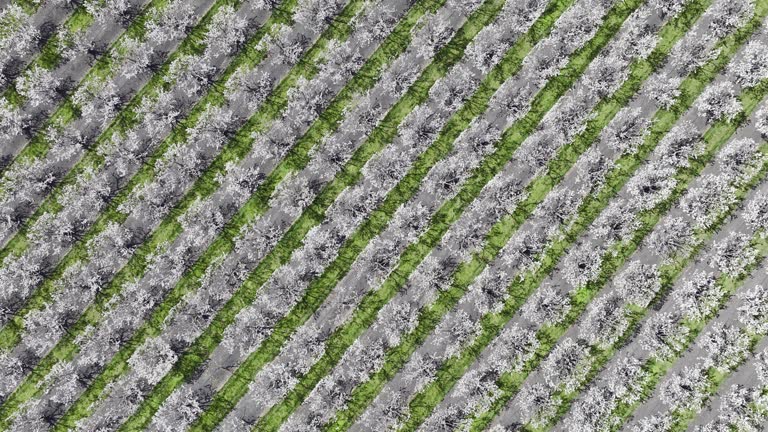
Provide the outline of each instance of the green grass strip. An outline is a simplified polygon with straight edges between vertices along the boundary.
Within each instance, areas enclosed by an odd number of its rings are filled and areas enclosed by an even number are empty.
[[[146,32],[145,26],[152,20],[153,15],[168,5],[169,0],[152,0],[110,46],[108,50],[96,60],[94,64],[86,73],[76,88],[72,90],[63,102],[54,110],[35,135],[4,169],[7,170],[18,164],[29,163],[36,159],[45,157],[51,145],[44,133],[48,126],[56,128],[69,123],[80,116],[80,110],[72,98],[77,88],[81,88],[91,81],[106,79],[111,76],[115,65],[116,50],[124,39],[131,36],[141,38]],[[92,18],[82,5],[71,17],[74,22],[66,22],[70,27],[87,25]],[[40,60],[51,68],[58,63],[58,49],[53,45],[41,53]],[[13,95],[7,93],[6,98],[15,104],[23,103],[23,98],[13,89]],[[6,256],[5,246],[0,252],[0,261]],[[58,39],[54,38],[48,43],[57,44]],[[3,188],[0,184],[0,194],[4,193]],[[7,180],[3,177],[3,183]]]
[[[343,190],[360,180],[362,167],[371,156],[385,147],[395,136],[398,126],[412,109],[426,100],[431,86],[449,70],[462,56],[465,47],[478,31],[484,27],[499,11],[503,2],[499,0],[487,0],[467,21],[454,37],[438,54],[434,62],[430,64],[406,93],[387,114],[368,139],[356,152],[342,171],[321,193],[292,226],[272,251],[262,261],[214,319],[212,323],[194,343],[187,352],[153,390],[134,416],[124,426],[125,430],[133,430],[148,421],[161,404],[210,354],[220,342],[226,327],[233,322],[239,311],[252,302],[261,287],[274,271],[289,260],[292,252],[302,246],[302,240],[310,229],[323,221],[325,211]],[[153,326],[156,335],[161,331],[163,321],[157,321]],[[185,292],[180,289],[178,295],[174,293],[171,297],[178,297]],[[201,272],[194,277],[200,278]],[[190,284],[197,282],[190,280]]]
[[[532,108],[526,116],[505,132],[500,144],[494,154],[483,161],[456,197],[444,204],[432,219],[432,224],[418,242],[409,246],[401,257],[398,266],[377,291],[367,294],[352,318],[346,325],[336,330],[327,342],[325,353],[281,403],[272,407],[256,426],[257,430],[275,430],[299,406],[321,378],[331,370],[346,350],[375,319],[378,310],[396,294],[412,272],[484,187],[504,166],[515,150],[535,128],[543,116],[570,87],[622,22],[641,1],[635,1],[615,8],[596,37],[575,54],[572,60],[563,72],[547,84],[534,99]],[[277,327],[270,338],[277,340],[288,330],[293,329],[308,319],[327,294],[344,274],[344,269],[337,261],[317,280],[299,305]],[[374,237],[386,224],[376,225],[377,214],[371,218],[347,244],[354,245]],[[266,350],[253,356],[234,373],[232,380],[251,375],[250,365],[261,366],[265,361],[256,356],[274,356],[280,349],[276,346],[272,355]],[[413,193],[407,194],[396,188],[385,201],[385,205],[392,203],[393,210]],[[235,391],[244,392],[247,382],[230,384]],[[423,174],[411,185],[415,190],[428,170],[420,170]],[[354,261],[347,258],[345,249],[341,254],[341,263]],[[367,225],[376,226],[378,232],[371,232]],[[560,5],[555,8],[561,12],[566,5]],[[362,251],[364,243],[357,248]],[[510,51],[512,58],[517,54]]]
[[[259,348],[249,356],[238,371],[215,396],[211,405],[192,426],[193,430],[205,430],[215,426],[247,391],[247,384],[257,372],[277,355],[291,333],[319,307],[335,285],[346,274],[351,264],[372,238],[384,228],[398,207],[413,195],[418,189],[424,176],[434,164],[448,154],[454,141],[473,119],[485,111],[488,102],[499,86],[518,71],[523,59],[538,40],[548,33],[557,18],[573,1],[555,1],[547,8],[526,37],[521,38],[484,80],[470,99],[447,123],[432,146],[415,164],[415,168],[385,199],[382,205],[347,242],[340,252],[339,257],[320,278],[312,283],[296,309],[278,324],[277,328]]]
[[[473,255],[472,259],[460,265],[452,276],[451,288],[440,292],[436,301],[418,316],[418,325],[386,358],[382,371],[371,377],[376,384],[366,384],[359,386],[359,392],[352,397],[352,404],[357,407],[367,406],[383,387],[383,380],[391,379],[442,320],[445,313],[454,308],[480,273],[493,261],[512,236],[533,213],[555,185],[559,184],[583,152],[587,150],[598,137],[601,131],[624,105],[630,102],[647,78],[662,66],[675,43],[686,34],[710,4],[711,0],[689,2],[684,11],[662,28],[657,46],[648,58],[634,61],[630,68],[629,77],[613,95],[600,101],[591,114],[585,130],[570,143],[559,150],[557,156],[549,162],[547,172],[530,183],[526,189],[526,199],[519,204],[513,213],[504,217],[493,226],[481,251]],[[492,338],[485,338],[483,344],[473,344],[456,357],[449,359],[440,367],[435,380],[415,395],[409,404],[409,414],[402,416],[407,419],[402,426],[402,430],[415,431],[444,398]],[[487,318],[482,318],[481,322],[484,326]],[[347,414],[343,412],[338,416],[343,418]]]
[[[747,90],[740,95],[744,109],[732,122],[720,121],[708,129],[703,138],[707,146],[702,155],[689,159],[690,166],[681,168],[675,176],[677,184],[671,195],[653,209],[641,213],[639,217],[640,226],[630,239],[612,248],[604,256],[600,274],[595,280],[574,291],[571,297],[571,309],[560,323],[542,328],[537,334],[540,345],[532,359],[528,361],[520,372],[502,374],[497,383],[501,393],[487,410],[474,418],[470,430],[475,431],[484,430],[492,420],[515,394],[527,376],[548,354],[559,339],[578,318],[602,287],[621,266],[660,219],[686,190],[691,181],[695,179],[720,148],[746,119],[768,89],[768,84],[762,84],[756,88]],[[653,126],[638,154],[649,152],[680,116],[705,86],[727,62],[727,60],[760,24],[762,18],[768,10],[768,1],[761,1],[756,9],[756,16],[735,34],[728,37],[718,56],[685,81],[682,86],[684,90],[680,98],[670,110],[658,110]],[[605,206],[614,190],[618,190],[627,179],[620,174],[627,167],[641,164],[642,159],[635,157],[625,162],[612,172],[607,187],[600,194],[583,205],[571,230],[566,234],[564,239],[554,243],[544,257],[542,269],[552,268],[565,251],[566,244],[576,240],[575,232],[584,230],[599,215],[598,206]],[[518,293],[531,293],[545,276],[538,271],[522,280],[516,280],[510,287],[510,293],[516,293],[505,305],[503,310],[487,319],[488,328],[495,328],[497,334],[523,302]],[[478,339],[484,339],[484,331]]]
[[[179,122],[121,191],[116,194],[103,212],[89,229],[66,254],[53,271],[32,294],[26,303],[0,331],[0,350],[10,350],[19,342],[24,329],[24,317],[32,311],[44,308],[51,300],[56,288],[56,283],[65,273],[69,267],[89,260],[88,243],[99,235],[111,222],[122,223],[128,216],[118,210],[121,204],[127,200],[133,190],[154,177],[156,163],[172,145],[183,142],[186,138],[187,131],[195,125],[205,111],[208,104],[214,103],[223,96],[226,81],[241,66],[250,64],[263,56],[255,48],[270,28],[279,23],[291,23],[291,12],[298,0],[290,0],[283,6],[284,12],[275,11],[262,28],[257,31],[205,96],[198,101],[185,119]],[[206,33],[208,25],[220,7],[229,4],[235,7],[239,5],[239,0],[221,0],[213,6],[190,34],[176,53],[168,58],[164,66],[133,99],[99,138],[99,145],[108,142],[115,133],[123,134],[140,121],[134,111],[145,97],[150,97],[168,85],[163,78],[174,58],[198,48]],[[0,254],[0,261],[9,253],[22,254],[28,245],[28,228],[44,213],[57,213],[60,209],[57,199],[67,185],[76,183],[77,177],[99,167],[104,161],[94,147],[70,172],[61,184],[49,196]],[[209,174],[213,168],[208,167],[196,184],[213,184],[216,172]],[[146,253],[150,252],[149,246],[142,245],[136,254],[143,256],[136,259],[146,264]],[[167,229],[156,236],[163,241],[172,238],[173,229]],[[176,208],[185,208],[192,202],[186,199]],[[212,165],[221,171],[227,160]],[[170,218],[174,218],[182,213],[172,211]],[[188,197],[195,197],[195,193],[188,193]]]
[[[225,81],[241,66],[253,64],[264,56],[255,49],[270,27],[279,23],[291,23],[293,10],[298,0],[289,0],[279,9],[275,9],[266,24],[252,38],[238,57],[232,61],[226,70],[208,94],[195,107],[193,114],[178,124],[172,133],[164,143],[142,167],[138,174],[131,179],[129,186],[118,194],[87,235],[70,251],[54,273],[41,287],[22,311],[0,331],[0,349],[10,350],[17,344],[23,331],[23,315],[35,308],[43,308],[55,289],[54,280],[62,276],[68,266],[88,259],[87,242],[105,229],[109,222],[123,222],[127,216],[117,210],[119,206],[128,196],[132,188],[153,177],[155,163],[173,142],[183,140],[186,135],[186,130],[194,125],[208,103],[212,103],[219,97],[211,94],[223,95]],[[40,383],[58,361],[70,358],[78,349],[73,340],[87,328],[98,323],[103,313],[107,310],[110,299],[119,293],[121,286],[138,274],[146,265],[146,254],[141,262],[131,267],[124,267],[107,287],[98,293],[95,300],[50,353],[38,364],[25,381],[0,407],[0,431],[4,428],[9,415],[17,409],[19,404],[33,396],[37,391]],[[149,253],[148,246],[142,245],[136,254]],[[157,81],[158,86],[163,83],[160,76]],[[121,127],[114,123],[111,127]],[[98,157],[95,152],[90,156]],[[167,69],[170,59],[164,68]]]
[[[572,392],[558,391],[553,397],[559,401],[555,416],[543,426],[537,428],[532,425],[526,425],[526,429],[540,431],[547,430],[559,421],[570,409],[572,404],[587,385],[594,380],[605,365],[609,362],[622,346],[626,345],[639,328],[643,319],[647,316],[650,309],[664,299],[673,287],[677,279],[686,267],[704,247],[705,242],[709,241],[722,226],[733,214],[737,210],[750,191],[763,181],[768,172],[768,161],[766,161],[747,182],[735,182],[734,201],[719,213],[711,225],[705,229],[699,229],[694,234],[694,243],[690,249],[678,256],[671,262],[663,265],[660,269],[661,288],[646,309],[636,305],[627,306],[626,313],[629,319],[628,327],[617,340],[610,347],[602,348],[595,346],[590,347],[589,354],[589,369],[583,381],[576,390]],[[768,144],[761,147],[762,155],[768,156]]]

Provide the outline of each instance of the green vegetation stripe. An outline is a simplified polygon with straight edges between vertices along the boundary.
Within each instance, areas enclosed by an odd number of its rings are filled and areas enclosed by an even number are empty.
[[[583,152],[587,150],[598,137],[601,131],[624,105],[630,102],[650,75],[663,66],[669,53],[674,45],[693,25],[710,4],[712,0],[702,0],[689,3],[684,11],[662,28],[657,46],[647,59],[637,60],[631,65],[629,77],[613,95],[600,101],[591,114],[585,130],[570,143],[559,150],[557,156],[549,162],[546,174],[535,179],[526,189],[527,198],[518,205],[513,213],[503,218],[492,227],[482,250],[473,256],[471,260],[461,264],[453,275],[450,289],[441,292],[435,302],[420,314],[417,327],[387,356],[381,373],[373,376],[373,380],[390,379],[405,363],[441,320],[446,313],[454,307],[479,274],[493,261],[512,236],[533,213],[535,209],[555,186],[559,184]],[[435,379],[415,396],[409,404],[409,413],[402,415],[406,420],[400,430],[415,431],[442,400],[493,338],[482,339],[486,344],[473,344],[454,358],[448,359],[439,369]],[[367,384],[360,387],[359,396],[352,398],[354,405],[365,404],[362,399],[369,399],[380,391],[384,384]],[[488,318],[484,317],[480,319],[483,326]]]
[[[339,193],[359,180],[361,176],[361,168],[372,155],[386,146],[393,138],[399,125],[409,112],[427,98],[429,90],[436,80],[445,75],[452,65],[462,57],[464,48],[479,30],[487,24],[500,9],[502,2],[498,0],[488,0],[464,25],[457,34],[441,51],[407,92],[387,114],[368,139],[356,152],[337,178],[330,183],[292,226],[269,255],[265,257],[241,287],[216,316],[211,324],[155,388],[136,413],[124,426],[127,431],[137,427],[133,422],[143,423],[149,419],[166,397],[192,373],[220,342],[225,328],[232,322],[239,311],[253,301],[260,287],[278,267],[287,262],[293,251],[301,246],[303,238],[310,229],[322,222],[326,208],[334,202]]]
[[[527,376],[548,354],[558,340],[576,320],[591,300],[651,230],[659,219],[685,191],[690,183],[714,156],[716,152],[744,121],[768,88],[762,83],[759,87],[742,92],[741,98],[744,111],[732,122],[721,121],[710,127],[704,135],[707,148],[703,154],[689,160],[690,166],[680,169],[676,174],[677,184],[670,197],[653,209],[640,214],[640,226],[631,239],[620,244],[604,255],[600,273],[595,280],[576,290],[571,297],[571,308],[561,323],[543,328],[537,334],[540,345],[532,359],[518,373],[504,373],[497,383],[500,389],[500,394],[486,411],[477,415],[472,421],[471,431],[483,431],[517,391]],[[628,174],[634,171],[666,133],[690,106],[695,98],[726,64],[733,54],[759,26],[768,9],[768,1],[760,1],[757,7],[755,17],[735,34],[728,37],[716,58],[708,62],[681,85],[681,95],[671,109],[657,111],[651,130],[637,154],[623,159],[609,175],[606,188],[597,196],[584,203],[572,227],[561,240],[552,245],[542,259],[543,264],[540,270],[515,281],[509,288],[509,293],[516,293],[505,304],[503,310],[484,321],[489,331],[484,331],[477,340],[482,340],[486,334],[497,334],[523,302],[518,293],[531,293],[544,278],[543,271],[553,268],[566,249],[596,217],[612,196],[628,179]]]
[[[41,284],[30,297],[27,302],[0,331],[0,349],[9,350],[18,343],[24,328],[24,317],[31,311],[42,308],[51,300],[53,292],[57,289],[57,282],[72,265],[89,260],[88,243],[106,229],[110,223],[122,223],[128,216],[117,209],[129,198],[131,192],[140,185],[150,181],[155,175],[155,164],[173,144],[182,143],[187,137],[186,132],[195,125],[210,103],[214,104],[223,97],[226,82],[240,66],[252,64],[264,56],[255,48],[271,28],[279,23],[290,23],[292,12],[298,0],[288,0],[280,13],[276,10],[262,28],[257,31],[205,96],[198,101],[185,119],[179,122],[169,135],[146,161],[125,187],[116,194],[103,212],[83,237],[79,239],[59,263],[54,270]],[[179,230],[176,217],[181,214],[199,197],[206,196],[215,189],[215,176],[223,171],[225,164],[236,156],[247,152],[242,149],[225,147],[221,155],[206,169],[190,190],[174,208],[146,242],[141,245],[127,266],[136,270],[145,268],[148,254],[156,248],[158,244],[175,238]],[[104,161],[93,152],[91,159],[85,158],[75,171],[73,177],[62,185],[73,183],[78,174],[83,174],[86,167],[95,167]],[[45,213],[59,211],[56,201],[60,188],[36,213],[33,220]],[[21,248],[14,247],[19,254],[27,243],[26,230],[11,241],[17,241]],[[118,120],[113,125],[123,132],[129,130],[135,121],[127,123]],[[124,282],[142,273],[133,271],[125,277],[120,277],[128,270],[121,270],[116,278]],[[140,102],[138,94],[134,100],[132,109],[138,106]],[[251,145],[241,135],[238,144]],[[102,135],[107,142],[112,134],[108,131]],[[156,91],[160,88],[144,87],[148,91]],[[162,78],[155,83],[162,86]],[[169,65],[172,58],[165,63]],[[201,22],[201,26],[208,24]]]
[[[491,229],[484,249],[469,261],[461,264],[454,274],[451,288],[440,293],[437,300],[419,315],[417,328],[403,338],[399,346],[388,351],[383,367],[366,382],[355,389],[346,409],[340,412],[327,428],[335,431],[346,429],[378,393],[386,382],[401,368],[413,352],[461,297],[473,280],[498,253],[506,242],[532,212],[535,207],[560,180],[583,151],[587,149],[602,128],[626,101],[630,99],[650,71],[651,66],[661,62],[672,41],[667,39],[673,35],[665,34],[658,48],[649,60],[634,65],[629,79],[612,98],[601,102],[595,110],[597,114],[588,124],[586,130],[569,145],[563,148],[549,165],[548,174],[535,180],[528,188],[528,198],[519,205],[513,214],[504,218]],[[441,393],[440,400],[450,388],[450,380],[440,380],[425,391]],[[434,406],[421,405],[420,413],[411,415],[411,427],[419,423]],[[434,394],[429,397],[417,397],[419,404],[439,402]],[[691,6],[689,19],[694,19],[702,11],[696,12],[699,6]],[[457,380],[461,375],[453,375],[451,380]]]

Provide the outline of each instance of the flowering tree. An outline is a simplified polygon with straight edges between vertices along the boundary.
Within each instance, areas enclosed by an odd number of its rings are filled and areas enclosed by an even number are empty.
[[[721,298],[724,294],[718,285],[717,280],[714,274],[703,271],[697,271],[691,277],[684,279],[682,285],[679,290],[674,291],[672,295],[678,308],[686,318],[697,320],[705,317],[717,307]]]
[[[694,105],[698,112],[702,116],[709,122],[711,122],[723,119],[732,120],[741,110],[741,105],[737,97],[738,91],[732,82],[728,81],[722,81],[709,86],[702,93],[696,101]]]
[[[710,259],[710,265],[718,269],[722,272],[732,277],[736,277],[746,270],[757,255],[757,251],[750,245],[751,241],[751,237],[743,233],[736,232],[732,232],[725,238],[715,243],[713,256]]]
[[[568,253],[563,261],[563,270],[565,280],[574,287],[578,288],[588,283],[596,278],[600,271],[602,264],[602,248],[589,242],[584,242],[577,246]]]
[[[627,299],[632,303],[641,306],[646,306],[655,293],[657,293],[661,288],[660,272],[656,264],[644,264],[639,260],[632,260],[626,267],[615,279],[614,284],[621,296]]]
[[[679,325],[683,319],[683,314],[663,312],[652,315],[645,324],[642,329],[638,339],[642,348],[649,352],[650,356],[657,359],[664,360],[673,354],[680,351],[685,346],[684,342],[688,333],[688,328],[684,326]]]

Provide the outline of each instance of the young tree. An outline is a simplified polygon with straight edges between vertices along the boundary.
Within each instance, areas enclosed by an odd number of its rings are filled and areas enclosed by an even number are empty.
[[[734,189],[731,184],[730,177],[726,174],[706,174],[699,179],[701,183],[690,189],[688,191],[681,201],[681,209],[695,221],[697,228],[703,227],[708,228],[715,218],[735,202]]]
[[[572,190],[566,187],[559,187],[550,192],[544,200],[534,211],[534,217],[538,219],[543,219],[543,224],[549,236],[561,230],[563,226],[577,211],[580,200],[579,196]]]
[[[210,23],[205,37],[206,55],[212,57],[226,55],[231,55],[241,48],[245,41],[245,35],[248,24],[247,20],[238,14],[236,10],[230,5],[226,5],[217,10]]]
[[[602,53],[592,62],[585,78],[587,87],[596,95],[600,98],[605,98],[614,92],[621,84],[625,80],[629,73],[629,68],[625,67],[622,63],[616,61],[614,57],[609,53]]]
[[[759,404],[759,393],[753,389],[741,384],[734,384],[722,398],[719,412],[723,413],[718,417],[719,423],[709,423],[715,425],[719,425],[720,429],[712,427],[712,432],[717,432],[718,430],[731,430],[731,425],[735,426],[737,430],[747,432],[756,432],[762,429],[762,422],[754,422],[752,406]]]
[[[656,150],[660,156],[660,162],[666,166],[677,168],[689,166],[689,158],[700,153],[704,146],[700,133],[693,123],[687,120],[683,120],[675,125],[670,131],[662,140]]]
[[[654,229],[647,239],[647,246],[652,253],[665,259],[670,259],[690,245],[693,239],[693,230],[690,223],[684,218],[680,217],[668,217]]]
[[[165,7],[156,13],[146,24],[146,29],[147,39],[151,41],[156,45],[160,45],[177,40],[184,35],[189,33],[192,27],[199,17],[195,12],[194,5],[182,0],[173,0]]]
[[[768,348],[767,348],[757,354],[756,355],[755,370],[757,378],[760,384],[764,386],[768,385]]]
[[[650,374],[643,367],[644,362],[633,355],[629,355],[621,358],[618,362],[611,365],[608,370],[607,387],[616,398],[628,403],[635,403],[641,399],[643,390],[642,381]]]
[[[748,177],[756,167],[760,165],[765,158],[759,151],[759,145],[754,139],[748,138],[743,138],[729,141],[723,149],[718,154],[717,159],[725,174],[731,177],[744,178]]]
[[[542,364],[542,373],[544,382],[552,389],[562,389],[566,392],[574,392],[589,369],[588,354],[587,346],[580,341],[575,341],[570,338],[566,338],[559,342]]]
[[[708,32],[694,31],[688,33],[684,39],[673,48],[669,56],[673,68],[678,78],[685,78],[714,56],[711,48],[716,42],[716,37]]]
[[[563,425],[568,431],[579,432],[592,432],[600,430],[604,430],[608,428],[608,422],[606,419],[614,408],[616,404],[614,396],[612,392],[606,388],[601,386],[590,386],[584,392],[583,397],[575,402],[567,416],[563,421]]]
[[[762,285],[756,285],[748,290],[739,292],[738,296],[743,303],[738,309],[738,320],[750,331],[760,333],[764,333],[768,332],[768,290]]]
[[[524,385],[520,391],[516,399],[516,404],[524,421],[529,422],[535,425],[542,423],[544,419],[551,417],[555,413],[556,405],[556,401],[553,396],[554,390],[543,382],[538,382]]]
[[[423,25],[417,31],[413,38],[414,42],[410,45],[415,49],[419,56],[428,59],[432,58],[440,49],[448,43],[453,33],[449,20],[443,19],[435,19],[428,15],[422,18]]]
[[[437,163],[432,169],[427,180],[424,184],[424,190],[434,197],[450,197],[457,193],[464,180],[470,175],[470,161],[460,155],[456,155]]]
[[[463,310],[458,310],[450,320],[444,320],[435,331],[438,340],[443,340],[447,343],[445,355],[449,357],[457,355],[460,351],[462,347],[470,343],[478,334],[481,329],[479,320],[473,320],[471,316]]]
[[[95,0],[85,0],[83,4],[85,8],[98,24],[103,25],[108,25],[110,20],[113,20],[124,13],[129,8],[130,2],[126,0],[107,0],[107,2]]]
[[[393,301],[388,303],[382,309],[379,314],[380,319],[388,324],[385,330],[388,346],[394,346],[400,343],[402,336],[412,331],[415,327],[417,323],[418,310],[418,306],[406,301],[400,302]]]
[[[480,38],[474,40],[478,41],[482,40],[484,42],[478,42],[470,43],[464,53],[474,67],[480,70],[483,74],[487,74],[500,60],[503,54],[502,32],[500,32],[494,27],[488,27],[481,32]]]
[[[594,234],[599,238],[604,240],[609,243],[613,243],[620,242],[628,238],[639,226],[639,222],[634,213],[627,211],[624,202],[617,200],[611,202],[608,207],[597,218],[594,223]]]
[[[441,107],[447,111],[452,112],[458,109],[466,100],[469,96],[472,89],[476,87],[478,79],[476,75],[471,73],[470,68],[460,67],[454,67],[446,76],[443,80],[439,82],[431,88],[429,93],[431,98],[437,100]]]
[[[596,147],[592,147],[584,153],[576,164],[577,176],[576,182],[591,193],[589,194],[594,194],[601,190],[605,183],[606,176],[610,170],[614,168],[615,164],[611,159],[607,157]]]
[[[702,397],[706,394],[709,385],[709,379],[705,372],[699,367],[685,365],[681,371],[675,373],[661,386],[660,399],[664,403],[672,410],[701,410]]]
[[[300,6],[294,14],[295,20],[306,28],[310,29],[314,32],[319,33],[323,31],[324,27],[332,22],[341,2],[335,1],[329,1],[327,2],[309,2]]]
[[[128,78],[132,78],[144,73],[150,68],[155,52],[154,47],[139,39],[128,37],[121,44],[122,51],[119,58],[121,74]]]
[[[60,79],[54,71],[46,69],[36,65],[16,81],[16,88],[20,95],[26,98],[29,104],[33,107],[52,104],[60,99],[57,90],[61,83]]]
[[[753,15],[755,7],[755,0],[734,0],[734,1],[713,4],[712,19],[709,25],[709,32],[719,39],[724,37],[735,30],[736,28],[740,27]]]
[[[616,294],[609,294],[598,297],[589,306],[579,331],[579,337],[591,345],[597,346],[603,349],[607,348],[613,345],[628,327],[629,323],[626,313],[624,299],[620,296]]]
[[[9,142],[14,138],[22,133],[22,127],[24,123],[24,120],[20,111],[4,98],[0,98],[0,139],[4,142]],[[0,168],[6,167],[11,160],[9,156],[7,159],[0,158]]]
[[[530,329],[521,327],[515,323],[502,329],[499,335],[494,343],[493,348],[489,356],[489,362],[492,372],[497,376],[507,371],[517,372],[521,370],[529,359],[533,357],[540,344],[534,331]]]
[[[89,119],[91,124],[95,124],[102,125],[109,122],[115,115],[121,101],[118,93],[119,89],[113,81],[108,79],[96,80],[89,81],[88,85],[80,87],[75,92],[72,97],[73,102],[79,107],[83,118]]]
[[[534,172],[530,176],[535,176],[543,171],[559,147],[563,142],[563,134],[557,131],[552,131],[545,129],[540,129],[528,138],[517,151],[517,157],[520,162],[529,169]]]
[[[681,93],[679,87],[683,80],[680,76],[655,75],[649,80],[646,88],[650,99],[654,102],[657,108],[666,110],[672,107]]]
[[[654,414],[654,415],[640,419],[637,425],[632,428],[632,432],[655,432],[668,431],[674,422],[668,414]]]
[[[359,20],[365,20],[364,25],[354,26],[361,29],[363,33],[361,39],[365,45],[384,40],[397,23],[397,18],[393,7],[389,5],[384,4],[380,5],[376,5],[376,13],[370,14]]]
[[[309,178],[305,176],[297,174],[293,174],[292,176],[280,184],[270,200],[270,207],[279,208],[293,218],[297,217],[301,212],[305,208],[311,203],[318,191],[316,185],[312,185]]]
[[[0,51],[6,55],[20,57],[25,57],[38,41],[40,37],[39,31],[35,26],[31,17],[20,4],[12,3],[4,6],[0,13]]]
[[[657,25],[651,23],[648,19],[652,13],[651,11],[642,11],[641,19],[625,21],[626,33],[626,37],[621,38],[615,49],[616,54],[620,56],[623,61],[630,62],[637,58],[645,59],[652,53],[659,40]],[[674,3],[674,1],[667,1],[667,3]],[[658,9],[658,3],[654,6]],[[636,11],[636,15],[641,11]],[[681,0],[674,0],[679,2]]]
[[[681,12],[686,4],[689,0],[650,0],[649,5],[655,9],[660,14],[662,18],[666,18],[670,16],[674,16]]]
[[[754,117],[755,128],[761,135],[764,140],[768,140],[768,105],[763,104],[760,108],[756,110]]]
[[[705,352],[703,363],[705,370],[712,367],[723,374],[739,364],[744,357],[749,352],[750,344],[750,337],[745,333],[736,325],[729,323],[715,322],[712,327],[697,340],[697,346]]]

